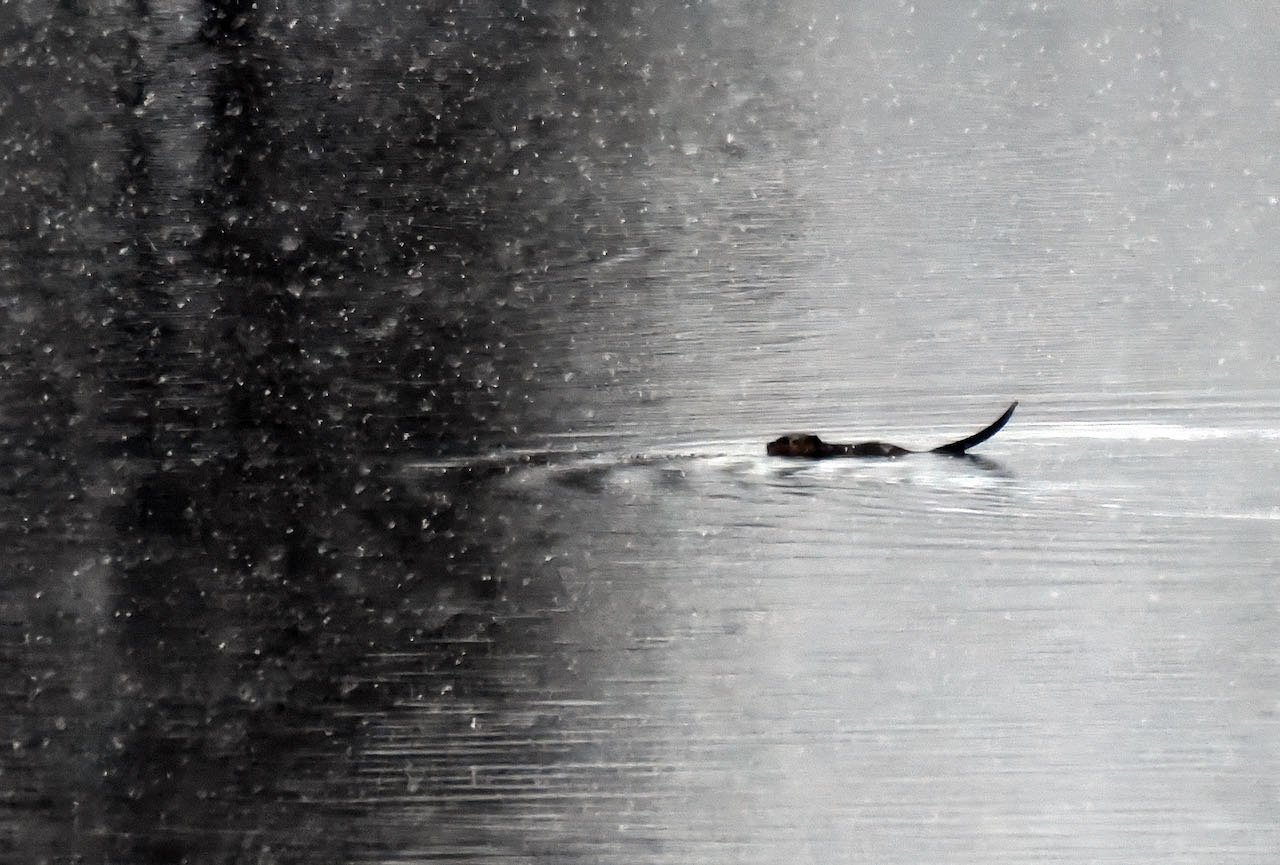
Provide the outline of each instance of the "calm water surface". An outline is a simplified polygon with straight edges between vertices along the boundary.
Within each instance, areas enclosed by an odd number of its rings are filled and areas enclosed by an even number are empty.
[[[819,3],[659,5],[604,15],[561,7],[382,8],[383,21],[340,2],[218,16],[236,4],[6,6],[0,261],[0,655],[8,745],[0,759],[0,859],[36,862],[1274,863],[1280,856],[1280,459],[1275,279],[1280,264],[1274,16],[1260,7],[1131,5],[1121,12],[983,2],[937,9]],[[928,449],[984,426],[1017,398],[1014,421],[969,459],[801,462],[765,458],[764,441],[789,430]]]

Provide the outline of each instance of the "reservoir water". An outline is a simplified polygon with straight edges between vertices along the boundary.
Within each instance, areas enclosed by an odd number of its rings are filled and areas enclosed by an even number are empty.
[[[0,124],[0,669],[4,669],[1,858],[25,862],[1126,863],[1268,865],[1280,858],[1280,345],[1276,341],[1280,214],[1275,16],[1261,5],[1136,3],[1115,10],[1051,4],[657,3],[597,11],[568,4],[276,4],[8,4]],[[1018,399],[1013,421],[972,456],[806,462],[765,457],[764,443],[791,430],[926,449],[977,431]]]

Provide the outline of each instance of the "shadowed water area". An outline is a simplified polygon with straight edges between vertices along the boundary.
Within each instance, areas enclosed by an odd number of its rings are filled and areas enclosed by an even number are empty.
[[[1280,860],[1280,345],[1275,337],[1280,245],[1280,67],[1265,4],[948,4],[709,2],[684,5],[229,3],[0,3],[0,860],[39,863],[1125,863],[1267,865]],[[969,459],[926,453],[890,460],[768,458],[764,443],[791,431],[926,450],[980,430],[1017,398],[1017,414]]]

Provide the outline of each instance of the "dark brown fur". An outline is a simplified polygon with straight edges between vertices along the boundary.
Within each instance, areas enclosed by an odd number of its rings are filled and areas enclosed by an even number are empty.
[[[894,445],[875,441],[855,444],[826,443],[814,434],[785,434],[767,445],[767,455],[814,459],[845,457],[893,458],[916,452]],[[978,445],[995,435],[1009,420],[1018,404],[1015,400],[1000,418],[984,429],[964,439],[934,448],[929,452],[957,456],[964,455],[968,449]]]

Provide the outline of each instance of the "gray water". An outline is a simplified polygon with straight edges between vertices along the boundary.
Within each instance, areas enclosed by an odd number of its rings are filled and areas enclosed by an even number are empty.
[[[1280,859],[1280,492],[1277,319],[1280,64],[1273,13],[1261,5],[831,4],[660,4],[598,13],[563,6],[276,5],[219,19],[194,4],[11,4],[4,8],[0,265],[0,651],[7,744],[0,759],[0,854],[10,862],[1272,863]],[[1018,399],[1014,420],[970,459],[796,461],[764,457],[764,442],[789,430],[926,449],[977,430]]]

